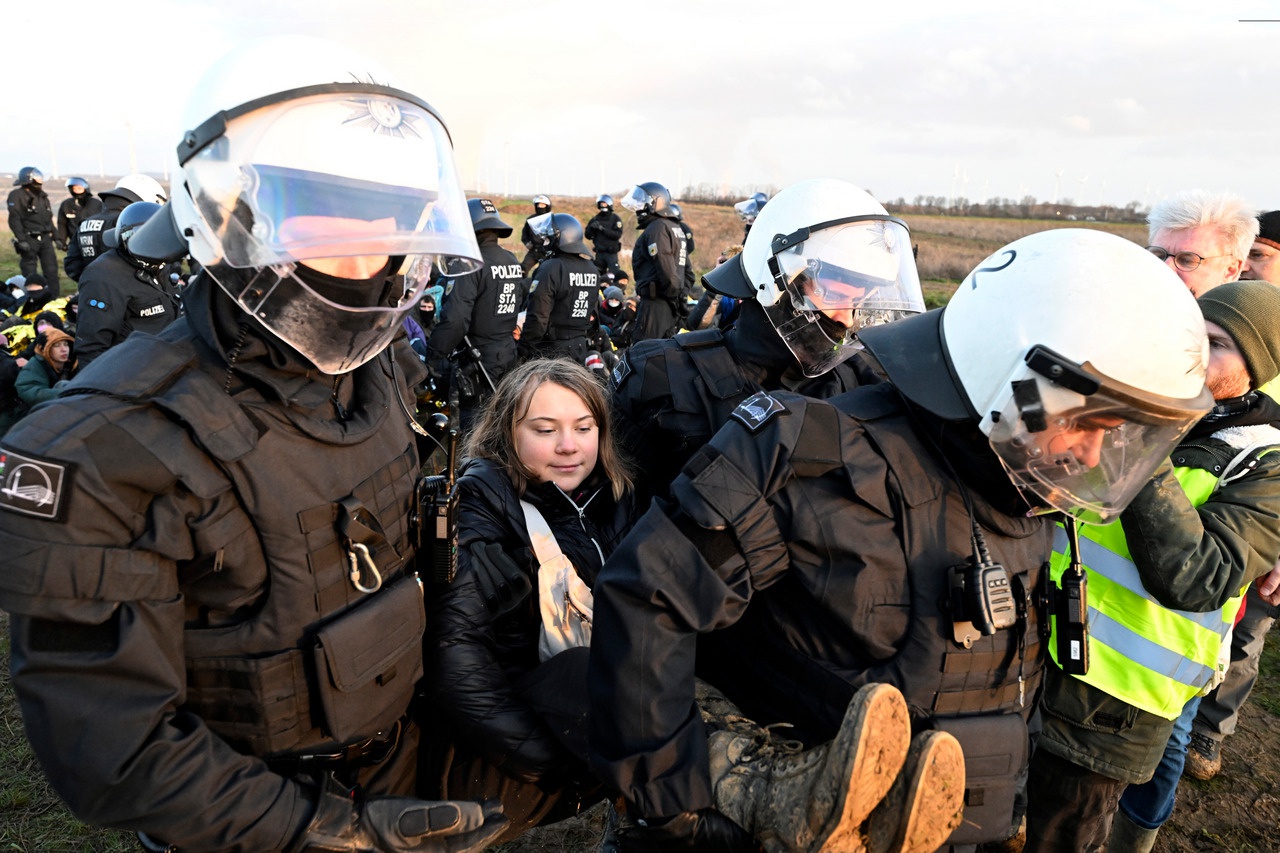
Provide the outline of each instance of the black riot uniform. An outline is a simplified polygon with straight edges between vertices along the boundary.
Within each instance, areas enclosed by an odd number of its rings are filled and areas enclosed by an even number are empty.
[[[629,347],[611,374],[616,434],[638,466],[638,493],[662,495],[690,457],[722,427],[739,404],[760,390],[789,390],[824,399],[878,379],[863,362],[845,361],[824,375],[812,378],[804,376],[794,356],[772,327],[758,302],[743,300],[739,324],[723,333],[715,329],[684,333],[667,340],[646,341]]]
[[[54,293],[59,293],[59,281],[57,259],[55,249],[55,231],[51,203],[47,194],[39,184],[30,183],[15,188],[10,192],[7,200],[8,212],[8,223],[18,255],[21,273],[25,276],[31,276],[39,268]]]
[[[98,212],[84,217],[80,222],[75,238],[69,242],[64,262],[64,269],[69,278],[78,281],[84,271],[92,261],[107,251],[103,241],[103,233],[114,227],[121,211],[130,204],[141,199],[130,190],[117,188],[101,192],[102,207]]]
[[[404,407],[414,405],[407,382],[421,379],[421,363],[404,348],[394,367],[392,347],[347,375],[324,375],[247,318],[202,274],[188,292],[188,313],[157,337],[140,336],[82,371],[62,398],[29,414],[4,440],[6,491],[0,498],[0,553],[20,556],[23,571],[0,571],[0,606],[11,614],[14,684],[33,748],[49,766],[75,767],[74,778],[52,776],[54,787],[81,818],[98,824],[126,823],[146,814],[154,837],[182,840],[181,850],[286,850],[310,819],[317,793],[309,772],[334,771],[373,794],[407,788],[417,729],[400,722],[422,670],[423,601],[418,582],[403,576],[414,551],[408,520],[419,462]],[[356,545],[364,547],[382,575],[378,587]]]
[[[750,396],[672,485],[670,502],[657,500],[608,561],[596,584],[591,666],[593,767],[625,796],[635,815],[660,818],[712,806],[705,737],[694,702],[694,670],[724,691],[751,718],[763,724],[789,722],[787,734],[810,746],[832,738],[856,689],[870,682],[888,682],[902,690],[919,728],[943,728],[958,737],[967,757],[966,822],[952,844],[1007,837],[1014,808],[1014,776],[1026,763],[1026,724],[1039,682],[1042,657],[1036,615],[1028,600],[1050,551],[1052,524],[1031,517],[974,422],[946,420],[904,402],[894,386],[884,381],[823,402],[781,392]],[[948,570],[973,558],[976,523],[994,560],[1008,567],[1021,597],[1017,625],[964,645],[953,640],[953,615],[939,609],[948,596]]]
[[[696,249],[694,237],[692,230],[686,222],[681,219],[677,221],[684,234],[686,250],[686,262],[682,290],[677,306],[677,312],[681,327],[688,328],[687,324],[691,310],[689,300],[696,282],[696,275],[694,266],[692,262],[692,256]]]
[[[445,298],[443,312],[428,339],[427,361],[437,365],[462,345],[465,336],[480,355],[480,363],[494,385],[517,363],[517,345],[513,335],[518,317],[527,302],[529,283],[516,256],[499,245],[499,235],[496,231],[482,230],[476,232],[483,263],[479,270],[468,275],[444,280]],[[463,413],[471,411],[492,392],[482,375],[469,375],[476,393],[474,398],[463,402]],[[464,416],[463,422],[468,424],[471,418]]]
[[[598,325],[595,319],[595,306],[599,299],[599,273],[593,261],[580,255],[556,252],[553,256],[541,261],[530,289],[529,302],[521,339],[521,347],[525,352],[569,357],[582,364],[590,347],[588,341]]]
[[[603,280],[611,273],[616,278],[619,273],[618,254],[621,249],[621,239],[623,232],[623,221],[612,209],[599,211],[585,226],[584,237],[592,242],[597,267]]]
[[[634,247],[632,259],[636,293],[641,297],[632,341],[668,337],[676,332],[688,260],[684,232],[675,220],[659,215],[649,217]]]
[[[109,249],[85,268],[79,281],[79,312],[76,330],[76,354],[81,369],[134,332],[157,333],[176,319],[181,311],[176,292],[163,267],[150,267],[134,263],[117,249]]]
[[[70,246],[76,242],[80,224],[84,219],[101,211],[103,207],[103,201],[88,192],[72,194],[59,205],[55,226],[56,241],[64,251],[68,251]]]

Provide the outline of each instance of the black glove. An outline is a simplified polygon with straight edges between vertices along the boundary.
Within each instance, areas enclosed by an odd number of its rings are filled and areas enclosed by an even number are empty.
[[[495,543],[481,543],[471,547],[471,556],[474,563],[479,587],[490,613],[495,617],[502,616],[517,608],[532,593],[532,582],[527,572],[519,567],[500,545]]]
[[[55,241],[55,244],[59,250],[65,252],[67,249],[67,243],[64,241]]]
[[[712,808],[706,808],[699,811],[681,813],[657,825],[643,824],[624,817],[617,831],[617,839],[622,853],[675,853],[679,851],[696,851],[700,853],[757,853],[761,849],[750,834],[733,821]]]
[[[404,797],[371,798],[359,803],[331,777],[327,777],[312,819],[292,848],[293,853],[440,853],[471,853],[482,849],[507,827],[499,802],[427,801]]]
[[[31,253],[31,245],[27,242],[14,239],[13,243],[15,250],[20,254],[25,255]]]

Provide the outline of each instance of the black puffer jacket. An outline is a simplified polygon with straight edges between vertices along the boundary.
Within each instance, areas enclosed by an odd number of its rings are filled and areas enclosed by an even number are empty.
[[[537,647],[539,622],[536,568],[520,502],[509,478],[497,462],[473,458],[462,467],[458,483],[461,492],[458,571],[454,582],[435,599],[426,634],[426,685],[434,700],[431,706],[447,716],[455,732],[506,774],[524,781],[535,781],[565,766],[566,753],[534,711],[516,695],[512,682],[539,664]],[[593,585],[603,561],[630,528],[635,504],[629,495],[619,502],[613,499],[611,487],[598,468],[571,497],[552,484],[534,484],[524,495],[544,516],[563,552],[588,584]],[[474,557],[477,547],[495,542],[528,574],[532,592],[510,612],[495,617],[486,604],[479,574],[483,569]]]

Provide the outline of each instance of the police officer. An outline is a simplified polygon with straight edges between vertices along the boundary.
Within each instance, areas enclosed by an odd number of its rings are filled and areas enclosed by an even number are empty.
[[[749,198],[735,204],[735,211],[739,216],[744,225],[743,241],[745,242],[757,217],[769,200],[767,195],[762,192],[756,192]]]
[[[1212,403],[1204,384],[1207,343],[1197,307],[1176,277],[1127,240],[1092,230],[1057,230],[1029,236],[1000,250],[966,278],[947,308],[864,330],[859,337],[888,378],[826,402],[775,391],[748,399],[672,485],[672,502],[656,502],[607,562],[595,585],[591,664],[593,766],[627,798],[629,817],[623,849],[683,849],[700,834],[723,837],[725,815],[758,836],[768,833],[759,816],[797,812],[810,820],[783,850],[819,850],[831,838],[860,839],[872,849],[935,849],[964,815],[952,845],[1004,839],[1012,829],[1016,772],[1027,764],[1027,728],[1044,658],[1032,594],[1051,549],[1053,524],[1035,511],[1112,515],[1125,506],[1180,436]],[[850,804],[839,816],[804,802],[759,803],[749,779],[787,762],[753,762],[759,750],[731,734],[706,738],[694,709],[693,668],[760,724],[788,721],[787,736],[812,747],[847,731],[846,707],[864,685],[885,681],[902,691],[917,728],[947,731],[963,746],[965,781],[915,765],[886,792],[852,750],[851,777],[836,772],[824,801]],[[790,237],[773,243],[777,268],[792,269]],[[886,752],[870,769],[894,777],[903,757]],[[935,740],[936,758],[955,758]]]
[[[489,199],[474,198],[467,201],[472,225],[480,247],[481,264],[478,270],[469,274],[446,279],[444,285],[447,298],[443,313],[428,339],[427,359],[429,364],[438,365],[466,343],[479,354],[478,365],[472,364],[469,351],[459,356],[458,369],[467,372],[466,385],[474,391],[468,395],[460,395],[462,429],[469,427],[480,404],[491,395],[497,383],[517,362],[517,345],[514,335],[518,315],[527,302],[529,284],[515,255],[499,245],[499,239],[511,236],[512,227],[502,220],[496,207]]]
[[[528,218],[522,227],[521,240],[526,249],[526,254],[521,263],[526,276],[532,271],[542,256],[538,245],[533,237]],[[551,201],[547,195],[540,194],[534,196],[531,201],[534,209],[533,215],[529,219],[551,212],[552,208]]]
[[[621,249],[621,239],[623,231],[623,223],[620,216],[615,213],[612,197],[603,193],[596,199],[597,212],[587,224],[584,231],[586,239],[591,240],[595,255],[595,261],[602,280],[616,280],[619,273],[618,254]]]
[[[13,236],[13,245],[18,255],[21,274],[28,276],[36,272],[38,265],[54,294],[60,290],[56,254],[54,249],[55,233],[51,203],[43,187],[43,174],[38,168],[27,166],[20,170],[8,198],[8,224]]]
[[[528,221],[534,240],[544,259],[539,265],[530,288],[529,303],[520,343],[522,353],[528,358],[535,355],[566,356],[584,364],[590,347],[588,341],[599,327],[594,313],[600,294],[598,272],[583,238],[583,229],[578,220],[570,214],[548,213]]]
[[[59,249],[65,252],[77,235],[80,222],[86,217],[99,212],[102,208],[102,201],[93,195],[87,181],[81,177],[72,177],[65,181],[69,196],[61,202],[58,209],[55,226],[55,239]]]
[[[147,849],[468,852],[482,848],[504,823],[490,806],[415,799],[417,725],[407,712],[422,665],[423,604],[409,520],[419,462],[408,412],[422,363],[393,339],[424,288],[431,259],[473,266],[480,258],[466,212],[446,129],[425,101],[386,84],[387,75],[336,45],[291,37],[249,44],[213,68],[192,91],[178,158],[179,194],[129,240],[136,255],[173,258],[189,251],[203,265],[185,296],[186,314],[157,336],[136,335],[82,372],[60,400],[39,407],[6,436],[0,514],[0,606],[12,615],[13,683],[33,746],[59,793],[85,821],[138,830]]]
[[[636,292],[641,299],[631,341],[668,337],[676,333],[687,264],[687,249],[684,232],[676,221],[669,191],[659,183],[648,182],[636,185],[623,200],[623,206],[636,213],[638,226],[643,231],[633,248],[632,263]]]
[[[167,200],[166,192],[155,179],[140,173],[134,173],[121,178],[112,189],[100,193],[102,208],[96,213],[84,217],[79,224],[75,239],[69,242],[64,262],[64,270],[71,279],[78,281],[85,268],[107,249],[103,243],[103,234],[114,226],[121,211],[133,202],[144,201],[162,204]]]
[[[692,229],[683,218],[682,211],[679,204],[673,202],[671,207],[677,223],[683,232],[685,241],[687,262],[685,267],[682,291],[678,304],[677,312],[679,317],[679,325],[683,328],[688,328],[687,324],[691,309],[690,300],[696,280],[696,274],[692,260],[692,256],[696,250],[696,246]]]
[[[702,277],[710,292],[742,300],[738,320],[728,332],[712,329],[685,333],[668,340],[643,342],[630,347],[612,374],[619,436],[639,465],[638,487],[661,496],[686,462],[726,421],[738,404],[760,390],[792,390],[822,399],[851,389],[867,379],[850,359],[858,350],[856,335],[861,327],[886,322],[925,310],[906,225],[890,216],[866,191],[842,181],[818,178],[783,189],[745,249]],[[773,247],[773,235],[790,236],[788,247]]]
[[[130,205],[121,212],[114,227],[104,233],[103,240],[107,250],[86,267],[79,281],[79,314],[75,337],[76,353],[80,370],[136,331],[157,333],[176,319],[180,312],[180,304],[163,262],[139,256],[130,250],[132,237],[139,227],[162,208],[158,203],[139,201]]]

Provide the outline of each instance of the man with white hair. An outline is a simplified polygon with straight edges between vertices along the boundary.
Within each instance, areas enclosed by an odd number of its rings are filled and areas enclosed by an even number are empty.
[[[1172,267],[1197,299],[1212,287],[1238,279],[1259,228],[1256,212],[1242,198],[1230,193],[1211,193],[1201,190],[1186,190],[1178,193],[1154,206],[1148,216],[1149,236],[1148,250]]]

